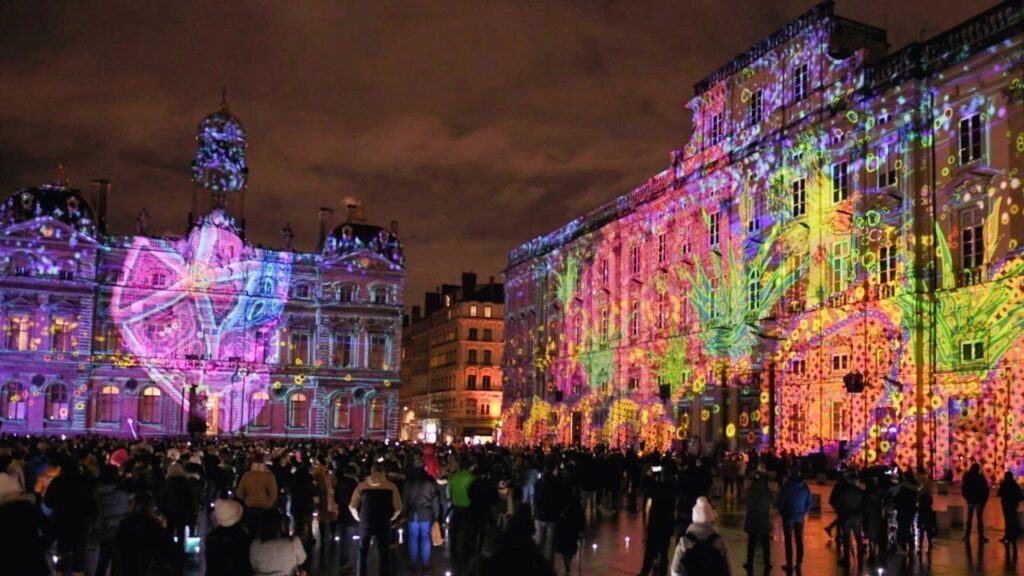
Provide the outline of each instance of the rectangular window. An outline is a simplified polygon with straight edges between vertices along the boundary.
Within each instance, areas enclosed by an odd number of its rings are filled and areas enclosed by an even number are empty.
[[[482,378],[482,390],[491,390],[492,380],[490,375],[484,375]]]
[[[879,284],[888,284],[894,282],[896,278],[896,246],[892,245],[886,245],[879,248],[879,263],[878,280]]]
[[[474,349],[470,349],[468,352],[468,358],[467,362],[470,364],[478,364],[478,351]]]
[[[832,371],[844,371],[848,369],[849,362],[849,358],[848,354],[833,354],[832,359]]]
[[[493,313],[492,308],[491,306],[484,306],[484,317],[487,318],[491,318]]]
[[[830,416],[831,422],[831,439],[836,440],[846,439],[847,435],[848,427],[846,423],[848,419],[846,407],[842,401],[833,401],[831,404]]]
[[[634,339],[638,338],[639,334],[640,310],[639,301],[635,300],[631,303],[630,312],[630,316],[629,320],[630,324],[630,337]]]
[[[310,296],[310,290],[308,285],[304,284],[300,284],[295,287],[295,297],[301,299],[308,299]]]
[[[801,64],[795,69],[794,80],[794,101],[797,102],[801,101],[806,98],[809,92],[809,68],[808,64]]]
[[[833,244],[831,259],[831,268],[832,280],[831,287],[833,293],[840,293],[847,289],[849,281],[849,266],[850,246],[848,241],[844,240]]]
[[[708,317],[713,320],[717,318],[718,314],[718,302],[717,304],[718,296],[718,282],[712,278],[710,294],[708,298]]]
[[[477,405],[476,400],[468,399],[465,406],[465,414],[468,416],[475,416],[477,412]]]
[[[388,360],[389,336],[385,334],[374,334],[370,336],[370,347],[369,368],[376,370],[386,370],[390,369]]]
[[[709,226],[709,245],[713,248],[718,246],[719,240],[719,229],[720,213],[717,212],[710,215]]]
[[[641,264],[640,245],[635,245],[631,247],[630,256],[630,270],[633,275],[639,275],[641,271]]]
[[[657,295],[657,328],[660,330],[666,327],[667,321],[667,291],[663,290]]]
[[[477,376],[472,374],[467,376],[467,382],[466,386],[467,390],[476,390],[476,384]]]
[[[751,193],[746,197],[746,211],[748,219],[747,227],[749,232],[755,232],[760,230],[760,209],[758,199],[755,194]]]
[[[488,366],[493,363],[492,358],[493,355],[491,350],[483,350],[483,365]]]
[[[473,341],[479,340],[478,339],[478,329],[476,328],[470,328],[468,331],[468,340]]]
[[[666,237],[666,233],[663,232],[658,235],[657,244],[657,253],[658,263],[661,264],[665,262],[667,254]]]
[[[601,317],[600,336],[601,342],[606,342],[610,336],[609,329],[610,331],[610,314],[607,306],[601,310]]]
[[[847,200],[850,192],[849,183],[849,179],[848,162],[844,161],[831,166],[831,183],[833,204]]]
[[[608,269],[608,263],[607,259],[602,259],[600,265],[599,272],[600,270],[600,281],[603,286],[607,286],[609,278]]]
[[[151,276],[151,284],[155,287],[164,287],[167,283],[167,279],[166,274],[162,273],[153,273]]]
[[[969,362],[981,361],[985,359],[985,349],[984,342],[979,340],[967,341],[961,342],[961,361],[966,363]]]
[[[638,390],[639,385],[639,379],[636,377],[629,377],[627,383],[628,389],[632,391]]]
[[[291,363],[297,365],[304,365],[309,364],[310,342],[310,336],[308,332],[303,331],[295,332],[291,332]]]
[[[355,299],[355,287],[349,285],[347,286],[340,286],[337,290],[337,297],[338,301],[344,303],[353,302]]]
[[[980,114],[976,113],[966,118],[961,119],[959,123],[959,150],[960,164],[965,165],[981,159],[982,153],[982,131]]]
[[[332,361],[332,365],[336,367],[347,367],[352,365],[353,349],[353,339],[350,333],[344,332],[335,332],[333,339]]]
[[[794,218],[806,215],[806,178],[800,178],[792,183],[791,206],[792,214]]]
[[[961,238],[962,262],[962,270],[970,270],[980,267],[984,264],[984,220],[981,209],[977,207],[971,207],[960,212]]]
[[[757,270],[750,270],[748,273],[748,312],[755,312],[760,308],[761,292],[761,280]]]
[[[719,144],[723,139],[722,120],[722,113],[711,114],[709,121],[710,127],[709,144],[712,146]]]
[[[876,158],[876,168],[878,176],[878,188],[884,188],[897,185],[898,181],[898,171],[897,166],[900,162],[898,147],[894,144],[890,145],[879,146]]]
[[[56,352],[70,352],[73,346],[72,341],[73,329],[71,321],[65,318],[57,318],[53,320],[51,332],[51,351]]]
[[[478,306],[476,305],[471,305],[470,308],[470,316],[473,317],[477,317],[478,315]]]
[[[749,126],[755,126],[762,122],[764,110],[763,109],[763,100],[764,96],[763,89],[757,89],[752,92],[748,101],[748,110]]]
[[[30,322],[28,317],[23,316],[21,317],[12,317],[10,321],[10,331],[8,337],[8,349],[18,351],[28,351],[30,347]]]

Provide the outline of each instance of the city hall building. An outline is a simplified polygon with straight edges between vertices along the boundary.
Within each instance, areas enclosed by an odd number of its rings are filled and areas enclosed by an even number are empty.
[[[785,450],[801,454],[820,452],[861,464],[896,463],[959,475],[976,460],[992,478],[1006,468],[1024,472],[1024,245],[1024,174],[1024,12],[1020,0],[1003,2],[936,36],[889,53],[885,31],[836,15],[832,1],[819,4],[697,83],[688,107],[693,117],[692,136],[664,170],[625,195],[511,251],[506,272],[506,343],[502,441],[510,444],[552,442],[640,446]]]
[[[69,434],[86,432],[134,437],[193,433],[238,434],[268,437],[397,438],[399,358],[405,261],[395,222],[388,229],[366,223],[360,203],[351,201],[343,222],[331,228],[332,209],[320,209],[317,251],[302,252],[292,249],[293,232],[285,225],[279,249],[254,246],[245,241],[244,201],[248,183],[246,130],[224,105],[200,123],[192,175],[192,208],[184,235],[163,237],[149,233],[147,212],[140,213],[135,236],[109,234],[106,221],[107,203],[114,202],[108,181],[94,181],[90,192],[73,189],[63,181],[15,192],[0,207],[0,433]]]

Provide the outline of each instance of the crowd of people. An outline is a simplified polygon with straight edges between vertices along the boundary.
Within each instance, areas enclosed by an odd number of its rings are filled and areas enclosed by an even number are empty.
[[[183,574],[189,547],[199,545],[207,574],[219,576],[293,576],[309,570],[319,549],[321,570],[326,559],[338,558],[340,572],[367,576],[375,547],[379,575],[393,574],[391,548],[399,540],[412,575],[430,574],[432,552],[444,544],[455,575],[572,574],[588,521],[624,510],[642,516],[645,534],[641,576],[669,571],[674,576],[733,573],[725,541],[718,531],[711,496],[715,476],[721,479],[723,501],[745,499],[746,573],[754,574],[756,550],[761,548],[764,573],[770,573],[774,513],[782,527],[786,572],[800,571],[804,558],[804,525],[812,504],[812,493],[792,461],[755,453],[706,458],[684,452],[641,454],[631,450],[554,448],[512,449],[490,445],[457,447],[375,442],[266,441],[251,439],[151,439],[135,442],[86,435],[69,439],[0,437],[0,531],[0,552],[15,575],[42,576],[51,574],[113,576]],[[930,549],[936,526],[929,479],[907,473],[875,475],[850,471],[837,482],[830,496],[840,563],[867,562],[893,552]],[[980,515],[988,498],[988,484],[975,468],[962,481],[969,512],[965,540],[970,536],[972,517],[977,514],[979,539],[985,541]],[[1023,495],[1010,474],[998,488],[1007,523],[1005,541],[1015,543],[1019,533],[1015,511]]]

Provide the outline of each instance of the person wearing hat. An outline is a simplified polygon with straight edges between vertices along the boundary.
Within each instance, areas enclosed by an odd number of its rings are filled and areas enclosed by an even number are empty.
[[[186,526],[196,526],[198,502],[194,481],[189,479],[184,467],[181,463],[175,462],[168,467],[164,484],[159,495],[158,506],[164,517],[171,532],[177,539],[177,543],[183,555],[186,549]]]
[[[671,567],[671,576],[701,576],[705,575],[728,576],[732,574],[728,559],[728,552],[725,542],[720,536],[713,524],[716,516],[714,509],[706,497],[702,496],[697,499],[692,511],[692,522],[677,543]]]
[[[252,569],[250,563],[250,547],[252,539],[242,522],[243,506],[235,500],[219,499],[215,501],[213,514],[217,525],[207,534],[205,544],[206,574],[229,576],[252,576]]]
[[[0,473],[0,558],[3,558],[4,573],[28,576],[49,576],[50,571],[46,558],[47,552],[54,539],[53,527],[48,519],[32,501],[31,496],[23,493],[18,480],[9,474]]]

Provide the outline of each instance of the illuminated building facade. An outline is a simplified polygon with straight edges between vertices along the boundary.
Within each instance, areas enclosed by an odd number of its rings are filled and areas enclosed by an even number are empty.
[[[492,277],[487,285],[478,285],[476,273],[463,273],[461,285],[442,285],[439,291],[426,293],[423,311],[415,305],[403,338],[402,378],[403,384],[400,394],[402,406],[401,437],[410,440],[475,443],[495,441],[502,400],[502,359],[504,351],[504,303],[503,285],[495,283]]]
[[[244,197],[248,181],[245,130],[225,106],[201,122],[193,171],[193,209],[185,236],[159,237],[149,234],[147,213],[139,214],[136,236],[109,235],[105,220],[110,184],[96,180],[90,199],[64,182],[18,191],[0,206],[0,320],[4,329],[0,346],[0,430],[4,433],[95,433],[138,436],[194,433],[237,434],[273,437],[370,438],[398,437],[398,367],[405,261],[395,222],[387,229],[367,224],[357,201],[350,202],[346,221],[330,229],[331,210],[321,209],[317,252],[293,251],[290,227],[283,228],[281,250],[252,246],[244,240]]]
[[[630,193],[512,251],[506,273],[506,349],[503,442],[552,441],[667,447],[675,443],[827,453],[859,464],[896,463],[959,475],[976,459],[993,478],[1005,468],[1024,471],[1024,370],[1021,334],[1024,327],[1024,220],[1020,170],[1024,165],[1024,23],[1020,0],[1004,2],[937,36],[888,55],[885,31],[837,16],[831,2],[822,3],[695,85],[692,137],[667,168]]]

